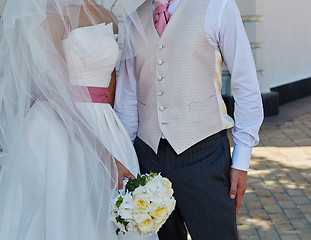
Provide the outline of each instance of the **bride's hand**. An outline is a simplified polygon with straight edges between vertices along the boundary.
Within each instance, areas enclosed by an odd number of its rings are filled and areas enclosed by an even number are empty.
[[[118,170],[118,188],[119,190],[123,188],[123,182],[124,178],[128,178],[135,179],[134,175],[120,162],[116,159],[115,160]]]

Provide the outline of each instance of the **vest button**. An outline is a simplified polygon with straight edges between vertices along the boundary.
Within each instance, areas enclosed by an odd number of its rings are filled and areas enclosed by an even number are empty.
[[[163,61],[162,60],[158,60],[157,63],[158,65],[162,65],[163,63]]]
[[[164,111],[164,107],[162,106],[160,106],[159,109],[159,111]]]
[[[163,49],[163,45],[159,44],[158,46],[158,50],[162,50]]]
[[[162,96],[163,94],[163,92],[159,91],[158,94],[158,96]]]
[[[158,81],[160,81],[164,78],[163,77],[159,75],[156,77]]]

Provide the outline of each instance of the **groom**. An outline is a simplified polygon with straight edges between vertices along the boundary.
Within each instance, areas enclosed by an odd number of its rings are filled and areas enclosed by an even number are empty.
[[[186,226],[193,240],[225,240],[238,239],[236,223],[236,213],[240,207],[247,183],[247,175],[252,149],[259,141],[258,133],[263,117],[262,104],[255,67],[250,47],[235,0],[147,0],[136,10],[143,25],[148,42],[144,49],[136,52],[134,57],[121,62],[116,94],[115,110],[130,134],[135,146],[142,172],[160,172],[172,181],[177,205],[175,210],[159,233],[160,240],[187,240]],[[235,100],[235,122],[227,115],[226,108],[221,96],[222,70],[223,60],[231,73],[232,92]],[[124,52],[133,51],[135,38],[139,38],[134,31],[126,38]],[[232,159],[226,130],[231,128],[235,144]]]

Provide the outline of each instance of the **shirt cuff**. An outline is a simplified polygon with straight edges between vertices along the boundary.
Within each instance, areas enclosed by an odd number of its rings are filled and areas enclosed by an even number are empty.
[[[232,164],[231,168],[232,168],[244,171],[248,171],[251,157],[252,152],[252,148],[250,147],[246,147],[238,145],[235,145],[234,148],[232,155]]]

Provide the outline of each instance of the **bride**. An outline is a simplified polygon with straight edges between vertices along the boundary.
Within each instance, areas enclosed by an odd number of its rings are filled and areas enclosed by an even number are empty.
[[[115,78],[114,68],[119,56],[119,49],[116,41],[117,26],[115,16],[108,10],[115,4],[112,0],[103,1],[101,6],[92,0],[8,0],[2,16],[4,30],[1,30],[0,61],[5,64],[0,66],[3,76],[0,80],[0,145],[2,149],[0,156],[1,171],[0,180],[0,240],[74,240],[157,239],[156,234],[145,238],[130,233],[118,237],[110,219],[110,205],[125,177],[132,177],[140,171],[135,153],[126,131],[116,116],[111,106],[113,102]],[[139,26],[138,19],[133,20]],[[121,6],[122,0],[117,3]]]

